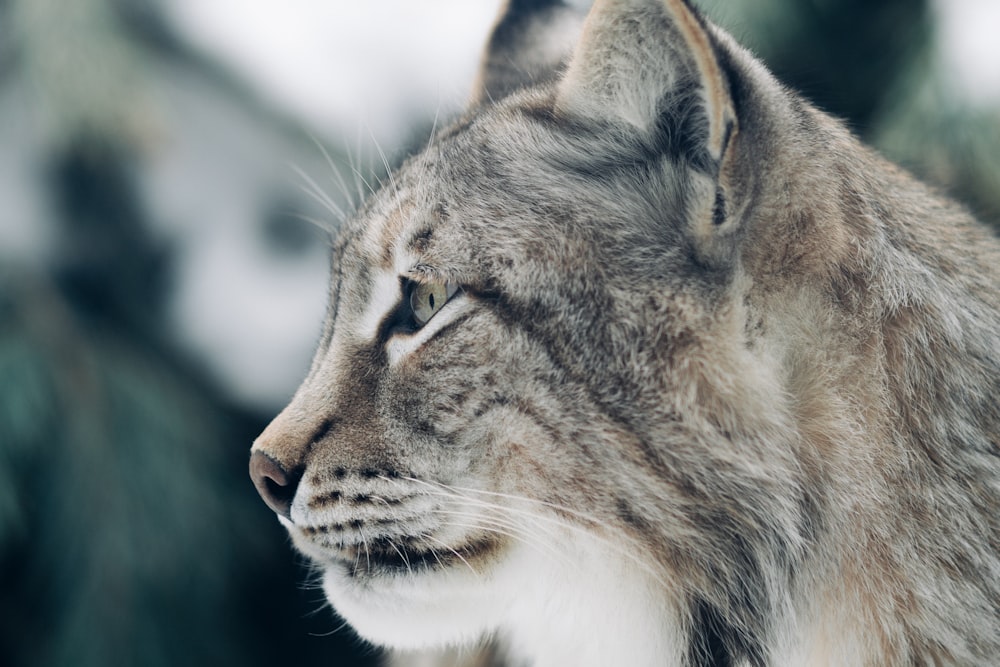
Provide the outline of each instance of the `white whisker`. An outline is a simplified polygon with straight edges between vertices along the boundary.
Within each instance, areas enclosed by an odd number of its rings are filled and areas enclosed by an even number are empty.
[[[436,131],[442,104],[440,97],[437,105],[430,132],[425,149],[429,148],[433,142],[435,135]]]
[[[324,633],[311,632],[307,634],[312,637],[320,637],[320,638],[333,636],[350,627],[348,621],[341,620],[341,623],[333,629]],[[321,611],[326,608],[324,607],[316,611]]]
[[[396,202],[397,211],[402,219],[404,217],[402,205],[400,198],[400,190],[394,177],[392,169],[382,148],[369,127],[369,135],[385,169],[388,180],[392,189],[392,195]]]
[[[330,168],[343,195],[345,200],[349,205],[353,209],[357,207],[347,185],[339,168],[333,160],[324,144],[314,135],[310,135],[313,141],[321,152]]]
[[[438,544],[448,551],[452,553],[464,563],[474,575],[478,577],[480,575],[459,552],[445,543],[429,534],[423,533],[420,537],[434,542]]]
[[[313,225],[322,231],[332,235],[337,230],[332,223],[295,212],[289,212],[285,214]]]
[[[568,513],[609,532],[626,538],[626,544],[634,544],[631,539],[612,529],[608,524],[578,511],[555,504],[520,496],[470,489],[461,490],[438,482],[432,483],[407,476],[406,480],[423,485],[431,489],[430,493],[442,497],[461,500],[485,508],[489,508],[535,522],[563,528],[584,535],[591,539],[604,545],[614,552],[628,559],[664,586],[668,586],[658,571],[647,562],[628,549],[622,544],[581,526],[569,522],[559,517],[531,512],[520,508],[504,506],[470,497],[468,493],[479,493],[539,506]]]
[[[363,203],[366,197],[362,186],[362,182],[372,192],[371,187],[364,178],[361,173],[362,165],[360,161],[362,158],[362,137],[363,123],[359,118],[358,123],[358,130],[356,139],[355,156],[357,160],[356,165],[353,159],[351,161],[351,168],[355,175],[355,183],[358,190],[359,202]]]
[[[357,168],[352,167],[356,177],[356,181],[357,181],[360,187],[362,183],[368,190],[369,194],[373,194],[377,191]],[[377,176],[375,176],[375,177],[377,181]],[[364,197],[363,193],[361,197]],[[382,184],[379,182],[380,186]]]
[[[352,568],[353,575],[357,575],[359,571],[360,558],[361,552],[360,550],[356,550],[355,555],[355,559]]]
[[[359,526],[358,531],[360,536],[362,540],[362,545],[363,545],[366,558],[366,567],[369,572],[371,569],[370,553],[369,549],[368,542],[363,532]]]
[[[334,214],[343,222],[346,218],[346,213],[330,196],[325,193],[305,171],[293,163],[289,162],[288,165],[305,181],[307,185],[299,185],[300,189]]]
[[[412,574],[412,570],[411,565],[407,556],[398,548],[394,542],[391,539],[387,541],[392,548],[400,557],[404,563],[409,574]]]
[[[546,540],[547,536],[543,533],[536,534],[524,530],[524,526],[485,518],[472,513],[446,510],[434,510],[436,514],[449,517],[455,516],[473,521],[470,523],[462,523],[449,518],[448,526],[492,533],[513,539],[538,552],[542,555],[562,565],[578,569],[578,565],[573,560],[553,546]]]
[[[437,551],[433,548],[429,551],[434,557],[437,562],[441,567],[445,567],[444,563],[439,556]],[[429,535],[425,533],[421,533],[419,537],[425,539],[429,537]]]
[[[608,527],[606,523],[599,519],[583,512],[563,505],[541,500],[499,492],[482,490],[464,487],[441,485],[449,490],[462,494],[467,493],[473,493],[517,501],[527,501],[531,503],[541,505],[547,508],[570,514],[579,518],[586,522],[603,527]]]

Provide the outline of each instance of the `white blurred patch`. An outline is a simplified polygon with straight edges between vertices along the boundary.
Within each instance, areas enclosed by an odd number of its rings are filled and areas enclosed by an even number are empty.
[[[439,109],[445,114],[461,107],[468,97],[478,65],[479,55],[497,13],[500,0],[423,0],[419,2],[388,0],[353,2],[322,0],[288,0],[284,2],[246,2],[242,0],[170,0],[165,7],[174,24],[196,47],[228,64],[267,97],[316,128],[328,128],[348,136],[371,134],[389,150],[405,139],[414,118],[432,118]]]
[[[27,100],[27,94],[20,82],[0,87],[0,192],[0,264],[19,262],[30,264],[40,263],[47,259],[53,244],[53,223],[42,181],[46,164],[36,148],[39,129]]]
[[[941,58],[955,89],[963,98],[976,105],[992,105],[1000,103],[1000,13],[1000,0],[933,0],[938,29]]]
[[[266,411],[280,409],[304,377],[320,331],[328,287],[329,245],[321,236],[283,250],[268,232],[269,215],[283,216],[285,208],[309,206],[309,199],[298,190],[303,178],[286,165],[292,159],[334,198],[343,201],[319,147],[298,145],[256,120],[246,108],[168,66],[157,70],[163,138],[148,154],[140,183],[158,235],[168,240],[174,252],[173,281],[168,309],[177,336],[240,403]],[[332,217],[321,209],[309,212],[315,218]]]

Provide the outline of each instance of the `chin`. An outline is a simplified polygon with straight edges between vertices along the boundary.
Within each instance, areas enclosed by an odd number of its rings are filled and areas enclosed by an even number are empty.
[[[499,572],[496,557],[436,562],[424,560],[410,561],[409,568],[392,563],[386,564],[341,562],[324,565],[323,588],[328,600],[340,616],[353,627],[362,638],[381,647],[402,650],[414,650],[435,647],[468,645],[495,631],[510,604],[503,603],[502,586],[497,585]]]

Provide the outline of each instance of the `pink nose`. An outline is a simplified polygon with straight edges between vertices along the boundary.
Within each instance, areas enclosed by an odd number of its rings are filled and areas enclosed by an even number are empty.
[[[287,471],[274,459],[260,451],[252,451],[249,466],[250,475],[257,490],[264,502],[276,513],[290,519],[290,512],[291,506],[301,474]]]

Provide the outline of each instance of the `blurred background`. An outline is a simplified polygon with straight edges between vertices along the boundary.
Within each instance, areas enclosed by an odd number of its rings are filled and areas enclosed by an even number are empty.
[[[0,0],[0,664],[10,667],[164,665],[372,665],[378,659],[323,605],[322,591],[246,478],[248,447],[257,433],[288,399],[307,368],[325,306],[329,232],[359,200],[358,182],[373,182],[463,105],[499,0],[282,0]],[[846,122],[886,154],[957,197],[995,227],[1000,221],[1000,7],[996,0],[701,0],[705,11],[761,56],[782,79]]]

